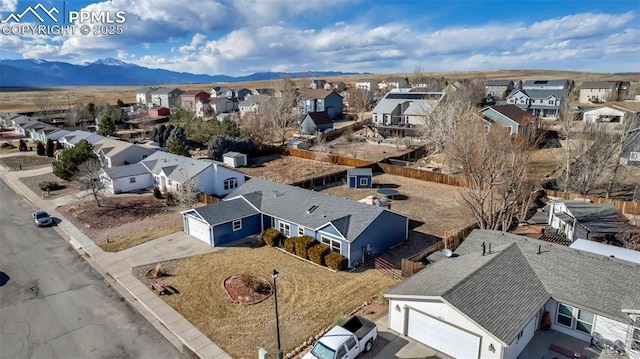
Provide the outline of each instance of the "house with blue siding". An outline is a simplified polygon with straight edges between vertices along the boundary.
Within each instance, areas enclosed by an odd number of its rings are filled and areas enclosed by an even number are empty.
[[[301,123],[300,127],[300,133],[307,135],[312,135],[318,132],[324,132],[333,129],[333,122],[326,112],[309,112],[305,117]]]
[[[348,258],[349,267],[353,267],[365,260],[367,255],[376,255],[408,238],[408,217],[382,207],[369,205],[351,200],[259,178],[252,178],[225,198],[223,202],[183,212],[184,231],[214,246],[230,243],[251,235],[256,235],[268,228],[278,229],[286,237],[308,235],[325,244],[333,251],[340,253]]]
[[[353,168],[347,170],[347,186],[350,188],[372,188],[372,168]]]
[[[297,106],[299,114],[304,115],[310,112],[325,112],[331,120],[335,120],[341,118],[343,114],[343,99],[337,92],[321,89],[310,89],[306,88],[300,90],[300,94],[298,98]]]

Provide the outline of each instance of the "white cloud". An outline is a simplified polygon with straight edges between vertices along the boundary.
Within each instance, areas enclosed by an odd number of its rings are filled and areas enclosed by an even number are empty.
[[[0,12],[13,12],[16,10],[17,6],[18,0],[0,0]]]

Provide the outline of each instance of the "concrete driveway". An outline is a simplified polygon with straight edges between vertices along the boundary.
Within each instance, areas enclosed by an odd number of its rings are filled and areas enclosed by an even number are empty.
[[[128,263],[132,266],[136,266],[163,261],[197,255],[216,251],[222,249],[213,247],[194,237],[182,232],[176,232],[169,235],[140,244],[117,253],[120,258]]]
[[[387,328],[388,316],[386,315],[375,321],[378,329],[379,336],[389,341],[389,343],[373,358],[376,359],[431,359],[453,359],[453,358],[410,338],[398,334]]]

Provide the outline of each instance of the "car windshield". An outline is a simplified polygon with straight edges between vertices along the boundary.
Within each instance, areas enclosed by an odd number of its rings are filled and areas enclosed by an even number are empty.
[[[333,359],[335,355],[335,351],[332,349],[326,346],[320,342],[319,342],[312,348],[311,352],[314,356],[320,359]]]
[[[48,216],[49,215],[45,212],[39,212],[37,213],[36,214],[36,218],[47,218]]]

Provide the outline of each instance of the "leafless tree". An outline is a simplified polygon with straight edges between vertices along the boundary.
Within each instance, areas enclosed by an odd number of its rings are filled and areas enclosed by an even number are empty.
[[[456,126],[460,119],[467,118],[473,114],[475,110],[473,104],[467,100],[459,97],[447,97],[433,108],[430,107],[419,110],[423,113],[424,123],[420,131],[421,136],[425,141],[431,153],[440,153],[444,151],[451,137],[455,133]]]
[[[97,206],[101,208],[101,200],[103,196],[104,188],[100,178],[102,170],[102,166],[100,162],[97,158],[92,158],[78,165],[78,170],[74,178],[80,185],[88,191],[88,196],[92,196],[95,201]]]
[[[284,144],[290,131],[294,129],[298,123],[299,117],[295,110],[298,92],[292,80],[288,78],[284,78],[277,89],[281,95],[273,98],[269,101],[265,103],[264,110],[264,115],[271,119],[273,127],[273,131],[282,144]]]
[[[365,89],[352,88],[347,91],[349,98],[348,102],[350,110],[357,115],[356,121],[360,121],[364,120],[364,113],[370,110],[371,103],[372,99],[372,93]]]
[[[571,172],[571,168],[573,160],[571,145],[571,141],[573,140],[573,135],[575,132],[574,125],[577,119],[578,113],[572,106],[572,104],[576,98],[575,96],[567,96],[561,105],[559,121],[560,131],[565,141],[564,162],[564,181],[563,188],[564,192],[568,192],[568,187],[570,183]]]
[[[48,119],[48,116],[51,111],[54,110],[54,106],[55,104],[53,100],[50,96],[43,95],[41,96],[36,96],[32,101],[37,110],[40,115],[42,115],[43,119]]]
[[[264,105],[260,105],[257,113],[247,113],[239,119],[239,126],[243,135],[252,139],[258,143],[264,143],[271,142],[273,135],[273,125],[265,113]]]
[[[463,192],[463,201],[470,207],[480,228],[485,229],[501,229],[506,231],[515,217],[524,217],[521,213],[531,200],[531,194],[539,183],[538,179],[532,176],[528,171],[532,145],[527,139],[509,135],[505,130],[494,126],[487,134],[481,119],[477,117],[462,118],[447,144],[447,158],[453,167],[457,168],[469,180],[469,186]]]
[[[616,183],[620,168],[620,160],[628,145],[637,141],[640,136],[640,117],[628,112],[623,117],[619,135],[616,136],[617,140],[617,150],[613,157],[614,163],[611,169],[611,176],[606,191],[605,198],[609,198],[614,186]]]

